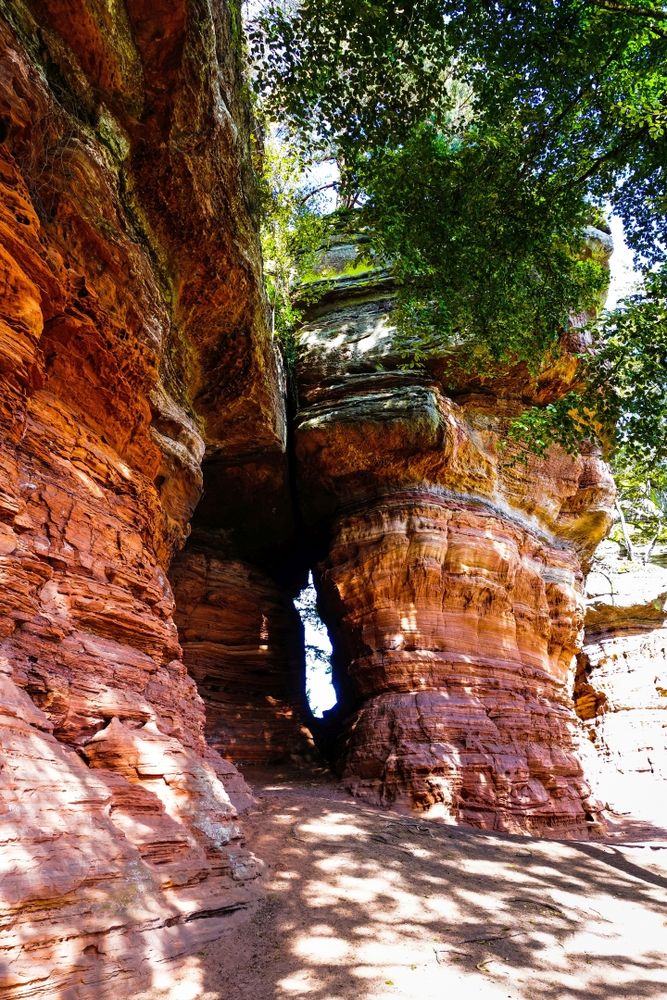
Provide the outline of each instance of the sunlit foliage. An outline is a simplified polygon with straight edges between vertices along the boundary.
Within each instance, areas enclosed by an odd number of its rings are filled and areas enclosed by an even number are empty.
[[[667,5],[657,0],[638,3],[607,0],[521,0],[483,4],[467,0],[303,0],[299,3],[268,3],[251,28],[258,92],[272,115],[289,131],[294,147],[333,156],[339,164],[341,189],[354,194],[377,253],[391,261],[401,286],[402,337],[419,361],[430,351],[464,347],[469,364],[487,372],[502,361],[525,360],[536,371],[543,357],[557,351],[569,314],[598,305],[604,280],[599,261],[585,253],[585,227],[608,203],[623,220],[629,244],[648,278],[645,290],[598,324],[598,355],[582,359],[581,378],[569,396],[540,411],[528,411],[515,429],[539,448],[557,439],[571,449],[584,437],[595,437],[606,447],[621,445],[626,458],[642,467],[665,460],[665,358],[664,265],[667,229]]]

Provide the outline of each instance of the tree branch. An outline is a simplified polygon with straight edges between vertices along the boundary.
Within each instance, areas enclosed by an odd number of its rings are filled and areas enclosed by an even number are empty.
[[[631,6],[623,3],[618,3],[613,0],[588,0],[592,5],[611,13],[625,14],[652,22],[647,25],[648,29],[657,35],[662,38],[667,38],[667,31],[654,22],[657,21],[667,21],[667,12],[648,8]]]
[[[599,86],[602,75],[622,52],[622,47],[617,47],[609,54],[595,74],[588,80],[586,84],[581,86],[566,105],[560,110],[558,114],[542,127],[536,136],[528,142],[528,148],[536,151],[531,155],[529,155],[521,171],[521,176],[525,175],[528,169],[534,161],[540,150],[542,141],[548,136],[553,134],[563,123],[568,116],[580,103],[586,97],[593,93],[595,85]]]
[[[304,205],[310,198],[319,193],[323,191],[328,189],[337,188],[339,182],[330,182],[316,188],[309,192],[301,198],[298,202],[298,206]]]
[[[593,5],[612,12],[623,13],[633,16],[654,20],[662,20],[667,21],[667,11],[663,10],[628,4],[624,3],[619,0],[588,0]]]
[[[620,503],[617,496],[615,499],[615,506],[619,519],[624,542],[630,562],[635,562],[635,555],[633,545],[628,532],[626,520]]]
[[[624,141],[619,143],[603,154],[594,159],[586,171],[580,176],[573,181],[573,186],[583,184],[596,174],[604,163],[614,159],[619,154],[625,152],[643,133],[645,129],[638,129],[631,133]]]

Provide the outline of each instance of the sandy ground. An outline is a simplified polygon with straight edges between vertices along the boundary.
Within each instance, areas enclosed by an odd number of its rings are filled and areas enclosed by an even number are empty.
[[[483,833],[395,815],[359,804],[332,782],[246,772],[259,803],[243,820],[248,844],[266,864],[257,901],[249,913],[196,959],[172,985],[179,1000],[266,1000],[308,997],[312,1000],[456,1000],[472,997],[488,1000],[558,1000],[667,999],[667,831],[644,823],[618,822],[606,842],[557,842]]]

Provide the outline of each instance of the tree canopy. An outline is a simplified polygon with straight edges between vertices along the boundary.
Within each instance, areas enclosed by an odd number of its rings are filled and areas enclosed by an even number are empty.
[[[424,343],[469,345],[466,355],[480,368],[516,359],[534,363],[557,346],[569,315],[599,305],[606,276],[599,260],[585,251],[586,227],[609,205],[623,220],[628,242],[648,277],[645,291],[602,320],[597,333],[601,352],[594,363],[584,361],[586,378],[573,396],[525,419],[522,429],[559,437],[566,445],[585,435],[616,442],[634,462],[653,463],[667,456],[665,293],[667,289],[667,5],[659,0],[532,0],[480,4],[471,0],[303,0],[268,4],[250,27],[258,92],[270,115],[283,124],[296,147],[338,160],[341,190],[359,200],[377,252],[391,260],[402,289],[400,311],[406,335]]]

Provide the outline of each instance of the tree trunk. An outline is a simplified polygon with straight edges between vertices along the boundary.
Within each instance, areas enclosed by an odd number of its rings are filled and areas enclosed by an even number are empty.
[[[619,517],[624,542],[628,555],[629,560],[633,562],[635,561],[635,555],[633,546],[628,533],[627,524],[621,506],[617,497],[615,501],[616,510]]]

